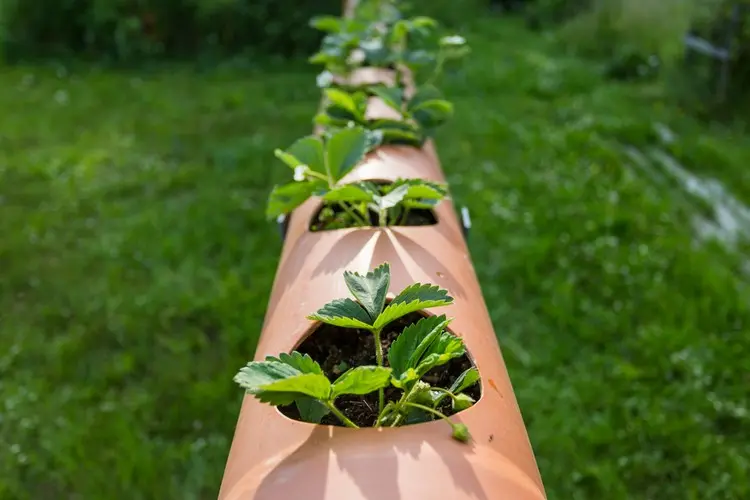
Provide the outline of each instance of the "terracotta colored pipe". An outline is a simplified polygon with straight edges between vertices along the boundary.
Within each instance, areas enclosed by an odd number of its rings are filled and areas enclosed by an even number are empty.
[[[468,426],[473,437],[469,445],[452,440],[448,426],[441,421],[395,428],[361,429],[316,425],[288,419],[275,408],[262,404],[250,395],[244,398],[219,495],[221,500],[341,500],[502,499],[525,500],[546,498],[539,472],[453,204],[447,199],[436,208],[437,225],[417,227],[359,228],[311,233],[307,227],[322,203],[313,197],[298,208],[291,219],[256,353],[255,360],[295,349],[315,326],[304,317],[331,300],[349,296],[342,276],[344,269],[365,272],[386,261],[391,265],[391,295],[414,282],[437,284],[454,296],[454,304],[436,311],[454,318],[450,329],[462,338],[481,375],[482,396],[474,406],[452,417]],[[444,177],[431,142],[422,149],[386,145],[371,154],[344,180],[375,179],[394,180],[400,177],[416,177],[443,182]]]
[[[284,499],[305,498],[318,500],[395,499],[443,498],[448,499],[545,499],[540,476],[471,261],[452,204],[446,200],[437,207],[438,225],[421,227],[365,228],[309,233],[309,221],[319,207],[319,200],[309,199],[295,213],[290,224],[255,359],[292,350],[305,338],[312,325],[305,316],[333,299],[349,296],[341,274],[347,269],[364,272],[387,260],[392,268],[391,292],[396,292],[413,282],[434,283],[450,291],[456,302],[439,310],[454,318],[451,328],[464,340],[482,376],[483,395],[473,407],[453,417],[469,426],[474,441],[469,445],[454,441],[444,421],[390,429],[351,429],[316,425],[290,420],[271,407],[258,402],[251,396],[245,396],[219,497],[223,499]],[[404,175],[404,169],[421,174],[437,171],[434,155],[409,148],[383,148],[362,165],[349,177],[393,179]]]

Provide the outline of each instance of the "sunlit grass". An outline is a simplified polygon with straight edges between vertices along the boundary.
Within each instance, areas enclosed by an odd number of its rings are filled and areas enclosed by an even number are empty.
[[[313,71],[196,73],[185,67],[141,74],[75,70],[61,73],[39,67],[0,70],[0,336],[0,443],[0,498],[212,498],[218,489],[241,398],[230,378],[254,350],[281,246],[274,227],[262,218],[269,186],[288,175],[273,159],[272,150],[308,132],[318,99]],[[485,20],[472,24],[466,36],[475,48],[464,75],[449,78],[445,91],[456,100],[457,118],[438,136],[438,147],[457,202],[470,206],[474,223],[469,245],[551,498],[746,498],[750,451],[746,368],[750,353],[750,297],[741,256],[714,242],[699,240],[690,222],[697,212],[711,214],[711,209],[649,180],[633,165],[624,148],[660,148],[694,171],[719,178],[739,197],[750,202],[749,141],[736,130],[702,125],[664,103],[658,88],[605,83],[591,64],[558,54],[556,45],[526,32],[513,21]],[[676,139],[667,145],[654,130],[658,122],[670,127]]]

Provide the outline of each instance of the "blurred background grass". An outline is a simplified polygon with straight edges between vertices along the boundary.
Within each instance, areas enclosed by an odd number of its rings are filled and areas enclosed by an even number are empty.
[[[274,227],[262,218],[268,189],[288,174],[275,163],[271,150],[309,132],[319,98],[314,70],[293,54],[311,52],[315,42],[301,17],[277,34],[276,45],[250,41],[251,18],[214,44],[204,43],[221,23],[195,22],[193,45],[149,46],[132,20],[142,6],[185,9],[191,2],[116,2],[107,22],[88,29],[106,41],[66,32],[94,17],[80,0],[51,3],[39,1],[0,7],[8,65],[0,69],[0,439],[0,498],[204,499],[216,496],[242,395],[230,379],[255,348],[281,246]],[[750,141],[740,113],[715,119],[684,104],[665,75],[616,79],[607,76],[619,53],[604,47],[636,47],[643,60],[654,54],[677,65],[681,54],[676,39],[694,15],[676,3],[616,2],[619,22],[602,37],[597,8],[585,3],[563,16],[539,9],[494,15],[484,2],[441,2],[417,2],[420,12],[435,15],[466,36],[474,50],[463,72],[449,75],[444,90],[456,103],[457,116],[437,137],[438,148],[457,203],[469,206],[475,223],[469,245],[551,499],[750,499],[750,418],[747,405],[750,350],[748,235],[750,228]],[[20,6],[47,22],[59,22],[49,9],[85,20],[43,29],[24,43],[11,14]],[[132,39],[104,36],[120,23],[130,26]],[[219,2],[227,9],[247,2]]]

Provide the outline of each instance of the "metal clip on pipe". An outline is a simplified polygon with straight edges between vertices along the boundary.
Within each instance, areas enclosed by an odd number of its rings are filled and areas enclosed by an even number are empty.
[[[461,223],[464,237],[468,239],[469,234],[472,224],[469,210],[467,206],[462,206],[460,209]]]
[[[276,221],[282,242],[285,241],[286,235],[288,230],[289,220],[289,216],[285,215],[286,214],[282,214],[277,217]]]

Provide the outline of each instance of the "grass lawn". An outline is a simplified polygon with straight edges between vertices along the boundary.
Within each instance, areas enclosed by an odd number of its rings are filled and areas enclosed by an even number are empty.
[[[270,186],[288,175],[271,153],[309,131],[319,96],[311,69],[197,71],[183,66],[141,73],[26,67],[0,70],[0,458],[0,499],[204,499],[216,496],[242,395],[230,379],[253,352],[281,247],[275,227],[264,220],[263,209]],[[457,117],[438,136],[438,147],[457,202],[469,206],[474,222],[470,247],[551,499],[750,499],[750,409],[750,311],[744,223],[716,225],[715,203],[686,188],[663,164],[664,157],[696,174],[718,178],[739,201],[750,202],[750,139],[736,128],[701,125],[663,101],[658,85],[605,83],[593,64],[558,54],[554,41],[530,34],[513,21],[481,20],[465,32],[475,49],[464,74],[450,77],[445,90],[456,101]],[[700,237],[710,224],[727,242]]]

